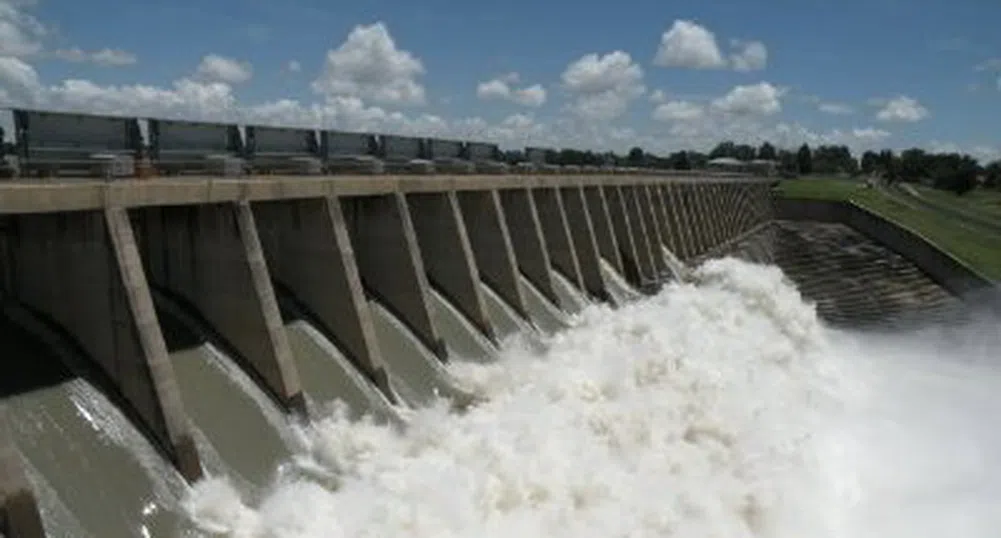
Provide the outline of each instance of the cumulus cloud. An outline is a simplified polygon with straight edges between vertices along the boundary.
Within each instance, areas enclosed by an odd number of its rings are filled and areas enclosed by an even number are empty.
[[[718,45],[714,34],[704,27],[692,21],[686,20],[675,20],[670,28],[662,34],[660,45],[654,60],[655,65],[663,67],[674,67],[698,69],[714,69],[726,67],[726,63]]]
[[[827,102],[823,102],[818,105],[819,110],[828,114],[837,115],[849,115],[854,113],[854,109],[849,105],[840,103]]]
[[[882,109],[877,114],[877,119],[887,122],[916,122],[926,118],[930,112],[915,99],[907,96],[899,96],[888,100],[882,105]]]
[[[292,60],[286,63],[286,70],[291,73],[299,73],[302,69],[301,65],[298,61]]]
[[[234,59],[215,54],[210,54],[203,57],[196,70],[196,77],[201,80],[212,82],[221,82],[229,84],[239,84],[247,81],[252,77],[253,71],[251,65],[247,62],[241,62]]]
[[[545,103],[547,96],[546,90],[540,85],[536,84],[520,88],[513,86],[520,81],[520,76],[516,73],[509,74],[478,84],[476,93],[480,99],[489,100],[494,99],[505,100],[529,107],[538,107]]]
[[[661,89],[657,89],[650,93],[648,98],[650,102],[655,103],[663,103],[667,101],[667,96],[665,92]]]
[[[768,52],[766,47],[761,41],[752,41],[746,42],[734,41],[733,45],[739,49],[737,52],[731,55],[730,60],[732,66],[735,71],[746,72],[764,69],[767,63],[768,57]]]
[[[356,97],[381,103],[398,104],[423,104],[425,100],[425,89],[416,79],[426,72],[422,62],[410,52],[398,48],[386,25],[379,22],[368,26],[358,25],[350,32],[345,42],[336,49],[328,51],[323,71],[312,85],[314,91],[329,98],[336,97]]]
[[[125,50],[107,48],[94,52],[85,51],[79,48],[71,48],[69,49],[59,49],[54,51],[53,55],[58,58],[69,62],[80,63],[88,62],[103,66],[110,66],[108,67],[135,65],[138,61],[136,55]]]
[[[766,82],[761,82],[753,85],[739,85],[735,87],[722,97],[713,100],[712,105],[715,109],[726,113],[739,116],[750,115],[765,116],[772,115],[781,111],[781,98],[786,91]]]
[[[687,121],[701,118],[705,112],[703,107],[699,104],[686,101],[673,101],[658,105],[653,114],[654,119],[661,121]]]
[[[561,76],[563,86],[575,99],[572,109],[577,116],[591,120],[609,120],[621,116],[626,110],[631,101],[643,95],[646,90],[643,84],[643,71],[632,59],[629,54],[621,51],[615,51],[601,56],[594,53],[585,55],[568,65]]]
[[[42,41],[48,33],[47,28],[37,19],[21,10],[16,2],[0,0],[0,56],[22,57],[36,54],[42,50]]]

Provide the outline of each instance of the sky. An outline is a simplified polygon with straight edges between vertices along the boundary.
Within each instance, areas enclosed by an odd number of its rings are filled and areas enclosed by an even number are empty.
[[[494,141],[506,148],[540,146],[623,151],[635,145],[659,154],[682,149],[707,150],[722,140],[793,147],[802,144],[846,144],[854,150],[919,147],[935,151],[963,151],[985,160],[1001,158],[1001,3],[996,0],[689,0],[600,3],[587,0],[472,2],[373,0],[334,3],[327,0],[0,0],[0,105],[100,113],[329,128]]]

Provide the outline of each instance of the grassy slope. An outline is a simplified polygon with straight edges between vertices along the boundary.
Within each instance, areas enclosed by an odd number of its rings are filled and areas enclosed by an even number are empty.
[[[957,196],[951,193],[925,187],[918,187],[919,192],[930,201],[951,206],[959,210],[984,218],[1001,222],[1001,191],[977,189],[962,196]]]
[[[992,279],[1001,280],[1001,238],[976,233],[957,225],[949,219],[925,210],[913,208],[904,204],[898,196],[889,196],[873,189],[865,189],[860,182],[832,179],[801,179],[782,181],[778,189],[786,197],[834,200],[849,200],[911,228],[954,256]]]

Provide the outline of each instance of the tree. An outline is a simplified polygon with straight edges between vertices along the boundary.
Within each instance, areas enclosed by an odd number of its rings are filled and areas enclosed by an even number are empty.
[[[799,149],[796,156],[798,171],[800,175],[810,175],[813,171],[813,167],[812,154],[810,148],[807,144],[803,144]]]
[[[722,141],[709,153],[709,159],[715,159],[723,157],[737,158],[737,145],[732,141]]]
[[[627,161],[630,166],[637,166],[635,167],[643,166],[645,162],[645,153],[640,147],[634,147],[630,149],[627,157]]]
[[[988,164],[985,168],[985,181],[984,186],[988,188],[1001,188],[1001,159]]]
[[[868,175],[877,171],[879,159],[878,154],[871,150],[869,151],[865,151],[862,156],[860,165],[862,173]]]
[[[670,168],[677,170],[692,170],[692,165],[688,153],[689,152],[681,151],[670,154],[669,158]]]
[[[758,148],[757,155],[757,159],[768,160],[777,160],[778,156],[775,147],[766,141]]]

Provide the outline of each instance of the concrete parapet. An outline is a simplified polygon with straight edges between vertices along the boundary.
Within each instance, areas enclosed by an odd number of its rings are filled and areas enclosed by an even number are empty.
[[[0,259],[3,270],[3,298],[24,306],[57,324],[70,335],[85,354],[97,364],[121,396],[132,407],[125,412],[168,456],[188,480],[200,479],[202,470],[156,316],[129,220],[122,208],[109,208],[104,211],[88,211],[54,214],[32,214],[6,218],[2,224],[5,249]]]
[[[562,199],[558,190],[549,186],[532,190],[542,230],[553,266],[580,290],[585,290],[579,263],[571,235]]]
[[[423,344],[441,361],[447,361],[448,357],[445,344],[438,332],[429,309],[429,284],[409,210],[402,193],[373,196],[346,197],[340,198],[352,245],[356,254],[362,282],[366,291],[406,325]]]
[[[14,447],[9,434],[7,419],[2,408],[0,408],[0,536],[6,536],[10,538],[45,538],[45,533],[36,497],[22,467],[21,459]]]
[[[641,260],[639,250],[627,215],[629,210],[626,205],[624,197],[619,186],[608,186],[603,188],[608,207],[612,229],[615,235],[623,265],[625,278],[636,288],[641,289],[645,288],[652,279]]]
[[[480,277],[455,192],[446,191],[439,193],[413,193],[406,196],[422,258],[430,282],[472,322],[474,326],[490,339],[496,342],[496,335],[487,314],[479,283]]]
[[[561,302],[555,290],[550,269],[550,259],[533,197],[527,188],[501,189],[499,193],[508,229],[510,233],[518,267],[528,280],[548,299],[554,304],[560,306]]]
[[[529,319],[512,240],[504,214],[499,195],[495,190],[486,191],[463,191],[458,193],[459,204],[479,272],[481,278],[523,318]]]
[[[582,187],[564,187],[559,190],[566,218],[575,249],[585,290],[588,294],[600,300],[607,301],[612,300],[601,272],[600,257],[596,241],[594,228]]]
[[[143,260],[151,282],[193,308],[237,354],[236,358],[282,406],[297,413],[306,414],[305,401],[280,314],[251,209],[247,202],[192,206],[144,208],[134,212]]]
[[[352,363],[374,383],[392,403],[395,399],[377,342],[369,305],[365,299],[354,251],[349,238],[340,201],[333,197],[257,203],[253,207],[263,249],[271,275],[306,307],[321,331],[342,350]]]
[[[582,187],[589,214],[591,218],[592,230],[601,257],[607,261],[621,274],[625,274],[621,255],[615,234],[612,229],[611,219],[606,198],[602,189],[598,187]]]

